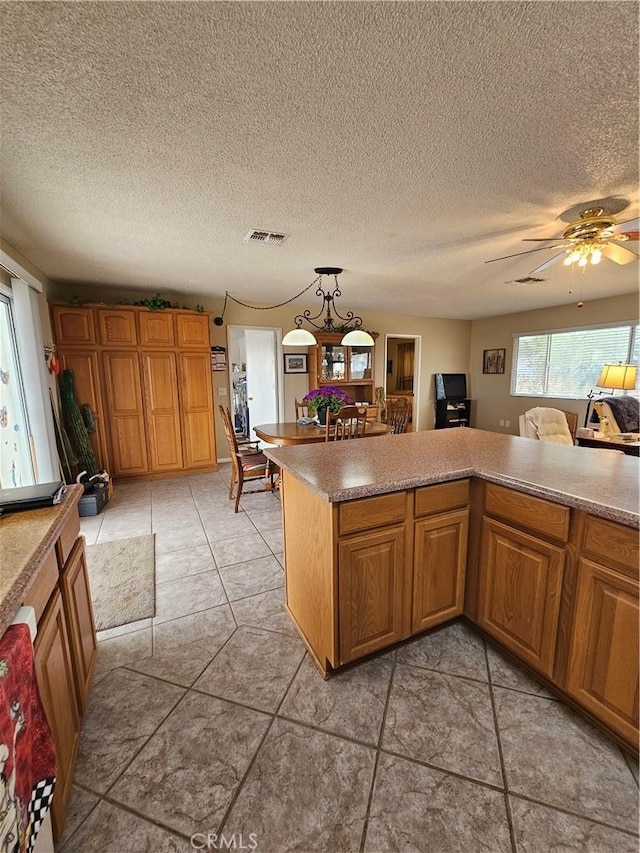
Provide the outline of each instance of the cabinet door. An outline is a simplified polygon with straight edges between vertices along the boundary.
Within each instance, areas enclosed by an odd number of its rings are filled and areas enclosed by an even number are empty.
[[[104,346],[135,346],[137,342],[135,311],[126,309],[100,309],[97,311],[100,341]]]
[[[584,706],[637,749],[638,745],[638,705],[639,687],[638,664],[639,620],[638,581],[589,560],[581,559],[579,563],[577,591],[567,688],[569,692]]]
[[[77,703],[76,688],[72,660],[60,593],[56,590],[38,626],[34,654],[37,680],[43,704],[52,732],[55,744],[58,770],[56,788],[52,804],[52,815],[54,835],[57,840],[61,838],[71,787],[74,765],[79,742],[79,713]]]
[[[183,454],[183,468],[193,468],[216,465],[216,457],[211,370],[209,353],[181,353],[179,357],[180,395],[180,404],[182,420]]]
[[[414,555],[412,632],[416,633],[460,615],[463,611],[464,601],[468,531],[468,509],[438,515],[416,522]]]
[[[478,623],[507,647],[548,676],[552,676],[558,620],[564,559],[564,553],[562,549],[488,518],[484,517],[479,575],[479,608]]]
[[[205,349],[209,351],[210,344],[209,323],[209,315],[203,314],[176,314],[177,346],[182,349]]]
[[[172,313],[150,312],[139,312],[138,317],[140,336],[140,344],[144,347],[161,347],[165,348],[175,346],[175,340],[173,318]]]
[[[73,550],[61,574],[60,582],[74,673],[79,711],[82,717],[86,708],[91,681],[97,655],[97,643],[93,615],[91,596],[85,558],[84,539],[77,540]]]
[[[403,527],[392,527],[376,533],[371,533],[341,541],[339,545],[339,634],[340,662],[344,664],[390,645],[402,639],[405,534]]]
[[[96,341],[92,310],[88,308],[65,306],[51,306],[52,323],[56,340],[59,347],[66,345],[76,345],[85,346],[89,344],[95,344]]]
[[[136,352],[106,352],[102,354],[104,360],[106,393],[109,404],[109,417],[111,442],[113,454],[113,472],[115,476],[148,472],[148,465],[138,356]]]
[[[68,369],[73,372],[75,397],[79,405],[87,404],[91,407],[96,425],[96,430],[88,435],[99,467],[105,469],[110,470],[105,424],[100,383],[99,357],[96,351],[87,349],[67,351],[60,349],[59,356],[62,369]]]
[[[149,463],[150,471],[179,470],[182,466],[181,436],[176,358],[174,353],[142,353]]]

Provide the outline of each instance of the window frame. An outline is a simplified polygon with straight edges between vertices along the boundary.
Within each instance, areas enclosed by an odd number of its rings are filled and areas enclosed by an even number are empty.
[[[603,330],[610,330],[624,328],[629,329],[629,335],[625,363],[630,363],[631,357],[640,335],[640,320],[623,321],[541,330],[531,330],[512,333],[512,358],[510,382],[510,396],[515,397],[550,399],[584,400],[587,395],[586,389],[579,393],[551,394],[547,392],[551,365],[550,355],[553,337],[577,332]],[[516,391],[518,376],[518,356],[520,339],[530,337],[541,337],[547,335],[543,384],[543,390],[536,393]],[[595,385],[596,377],[591,385]]]

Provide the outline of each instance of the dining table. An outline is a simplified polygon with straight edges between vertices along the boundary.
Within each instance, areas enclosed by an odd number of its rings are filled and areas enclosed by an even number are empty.
[[[326,438],[326,426],[317,423],[303,424],[294,421],[258,425],[252,428],[257,437],[268,444],[282,446],[324,442]],[[394,428],[390,425],[374,421],[367,421],[363,438],[381,436],[391,433]]]

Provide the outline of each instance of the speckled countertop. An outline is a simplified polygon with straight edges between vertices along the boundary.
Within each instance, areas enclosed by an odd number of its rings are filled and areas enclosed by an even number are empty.
[[[35,577],[42,560],[54,544],[71,511],[73,511],[84,491],[82,486],[74,485],[68,487],[59,505],[40,509],[3,514],[0,518],[0,636],[13,619]]]
[[[635,528],[639,527],[638,487],[639,459],[606,449],[601,450],[552,444],[519,437],[468,428],[455,428],[372,438],[368,440],[269,448],[265,452],[276,463],[330,502],[338,502],[473,476],[567,505]]]

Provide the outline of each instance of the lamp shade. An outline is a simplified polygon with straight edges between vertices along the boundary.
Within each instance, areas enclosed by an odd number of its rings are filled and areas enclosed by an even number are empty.
[[[356,329],[345,334],[341,341],[341,345],[350,346],[374,346],[374,340],[371,335],[365,331],[360,329]]]
[[[307,330],[300,328],[296,328],[286,333],[282,340],[282,344],[286,346],[311,346],[317,343],[316,339],[312,333]]]
[[[604,364],[599,378],[596,384],[599,387],[620,390],[630,390],[635,388],[636,380],[637,366],[628,364],[619,363],[617,364]]]

